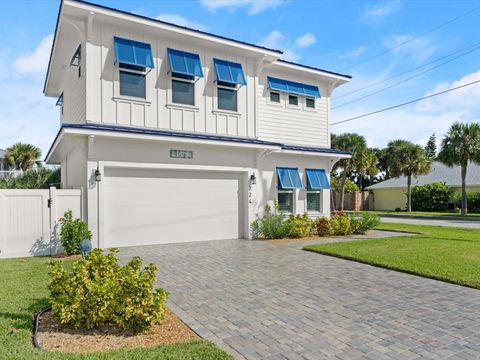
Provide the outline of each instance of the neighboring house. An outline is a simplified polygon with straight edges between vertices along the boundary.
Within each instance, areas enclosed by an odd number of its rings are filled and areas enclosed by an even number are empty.
[[[407,185],[407,179],[403,175],[402,177],[389,179],[365,188],[373,194],[373,200],[370,200],[370,204],[373,201],[373,210],[385,210],[392,211],[398,208],[405,211],[407,199],[406,197]],[[429,174],[412,178],[412,187],[419,185],[430,184],[436,182],[445,182],[454,191],[459,192],[461,189],[461,171],[459,166],[448,167],[440,162],[436,161],[432,163],[432,168]],[[470,162],[468,166],[466,179],[467,191],[476,192],[480,192],[480,166]]]
[[[82,1],[64,0],[61,6],[44,91],[46,96],[59,98],[58,104],[61,108],[61,128],[46,157],[48,164],[61,164],[63,188],[84,188],[84,214],[94,235],[94,243],[100,247],[126,246],[188,241],[242,238],[250,238],[250,224],[265,207],[276,200],[283,211],[296,214],[307,212],[313,217],[330,215],[330,169],[340,159],[350,157],[349,153],[330,149],[330,96],[336,87],[351,80],[349,76],[281,60],[282,52]]]
[[[13,167],[9,164],[8,163],[5,158],[6,154],[6,151],[2,149],[0,149],[0,180],[5,178],[11,175],[13,170]]]

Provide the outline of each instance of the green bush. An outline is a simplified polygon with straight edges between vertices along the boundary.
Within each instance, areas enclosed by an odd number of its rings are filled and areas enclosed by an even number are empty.
[[[480,192],[467,192],[467,207],[469,212],[476,213],[480,213]],[[461,195],[459,192],[455,192],[452,197],[453,201],[454,201],[457,208],[461,208]]]
[[[283,222],[282,226],[284,229],[286,236],[292,238],[303,238],[309,236],[311,232],[313,224],[312,220],[309,218],[307,212],[302,215],[291,215]]]
[[[345,193],[353,193],[360,190],[357,184],[351,180],[350,179],[346,179],[345,186]],[[341,180],[335,177],[331,177],[331,186],[334,191],[338,193],[340,192],[340,184]]]
[[[350,220],[350,225],[352,233],[357,234],[365,234],[369,230],[374,228],[380,224],[380,219],[378,215],[365,213],[357,217],[352,217]]]
[[[79,219],[73,219],[72,210],[65,211],[64,217],[58,221],[62,224],[60,234],[60,240],[63,247],[68,255],[71,255],[79,253],[79,246],[82,241],[86,239],[91,239],[92,233],[88,229],[88,225],[83,221]]]
[[[160,322],[164,319],[168,293],[162,289],[153,290],[156,279],[157,266],[153,264],[147,265],[142,269],[142,258],[134,257],[126,266],[120,266],[116,255],[117,250],[113,248],[107,256],[99,249],[94,249],[86,258],[74,262],[70,270],[66,270],[63,262],[54,260],[51,262],[50,281],[48,287],[50,292],[49,299],[54,314],[60,319],[61,323],[71,325],[77,328],[85,328],[90,329],[107,325],[112,325],[127,330],[136,331],[143,331]]]
[[[448,206],[448,202],[451,196],[451,191],[449,187],[443,182],[437,182],[433,183],[420,186],[414,186],[412,189],[412,211],[443,211],[447,210]]]
[[[315,219],[314,223],[313,227],[314,225],[315,232],[318,236],[323,237],[327,236],[332,235],[332,231],[330,223],[330,219],[323,217],[319,218]]]
[[[284,220],[284,215],[279,211],[276,202],[273,209],[268,205],[265,206],[264,211],[264,216],[260,218],[259,217],[254,221],[252,222],[251,227],[252,234],[254,238],[271,239],[277,239],[286,237],[287,233],[285,227],[283,226]]]
[[[29,170],[22,174],[17,177],[13,177],[1,180],[0,181],[0,189],[48,189],[52,183],[53,184],[58,185],[60,182],[60,170],[53,170],[45,168],[39,168],[41,169]]]
[[[350,235],[352,234],[351,223],[351,218],[344,213],[342,212],[337,212],[333,214],[330,220],[330,225],[333,235],[340,236]]]

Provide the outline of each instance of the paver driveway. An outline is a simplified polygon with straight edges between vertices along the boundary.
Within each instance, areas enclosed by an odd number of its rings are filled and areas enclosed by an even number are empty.
[[[423,358],[480,358],[480,291],[304,251],[298,244],[274,245],[259,241],[230,240],[125,248],[119,254],[124,260],[137,254],[161,266],[158,284],[170,291],[169,306],[201,336],[214,342],[238,358],[257,359],[301,359],[342,358],[400,359]]]

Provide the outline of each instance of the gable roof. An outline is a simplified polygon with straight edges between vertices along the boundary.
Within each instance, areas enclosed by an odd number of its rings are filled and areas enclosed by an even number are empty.
[[[442,163],[435,160],[432,164],[432,169],[429,174],[412,178],[412,186],[424,185],[436,182],[444,182],[451,187],[461,187],[461,171],[460,166],[448,167]],[[407,189],[407,179],[404,175],[400,177],[389,179],[365,188],[366,190],[387,189]],[[467,175],[466,180],[467,186],[480,186],[480,165],[473,163],[469,163],[467,170]]]

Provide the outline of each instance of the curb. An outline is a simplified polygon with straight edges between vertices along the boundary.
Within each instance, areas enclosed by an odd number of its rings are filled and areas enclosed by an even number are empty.
[[[40,317],[46,312],[51,310],[53,308],[50,306],[38,312],[35,316],[33,322],[33,337],[32,341],[35,348],[42,349],[41,344],[38,338],[38,334]]]

